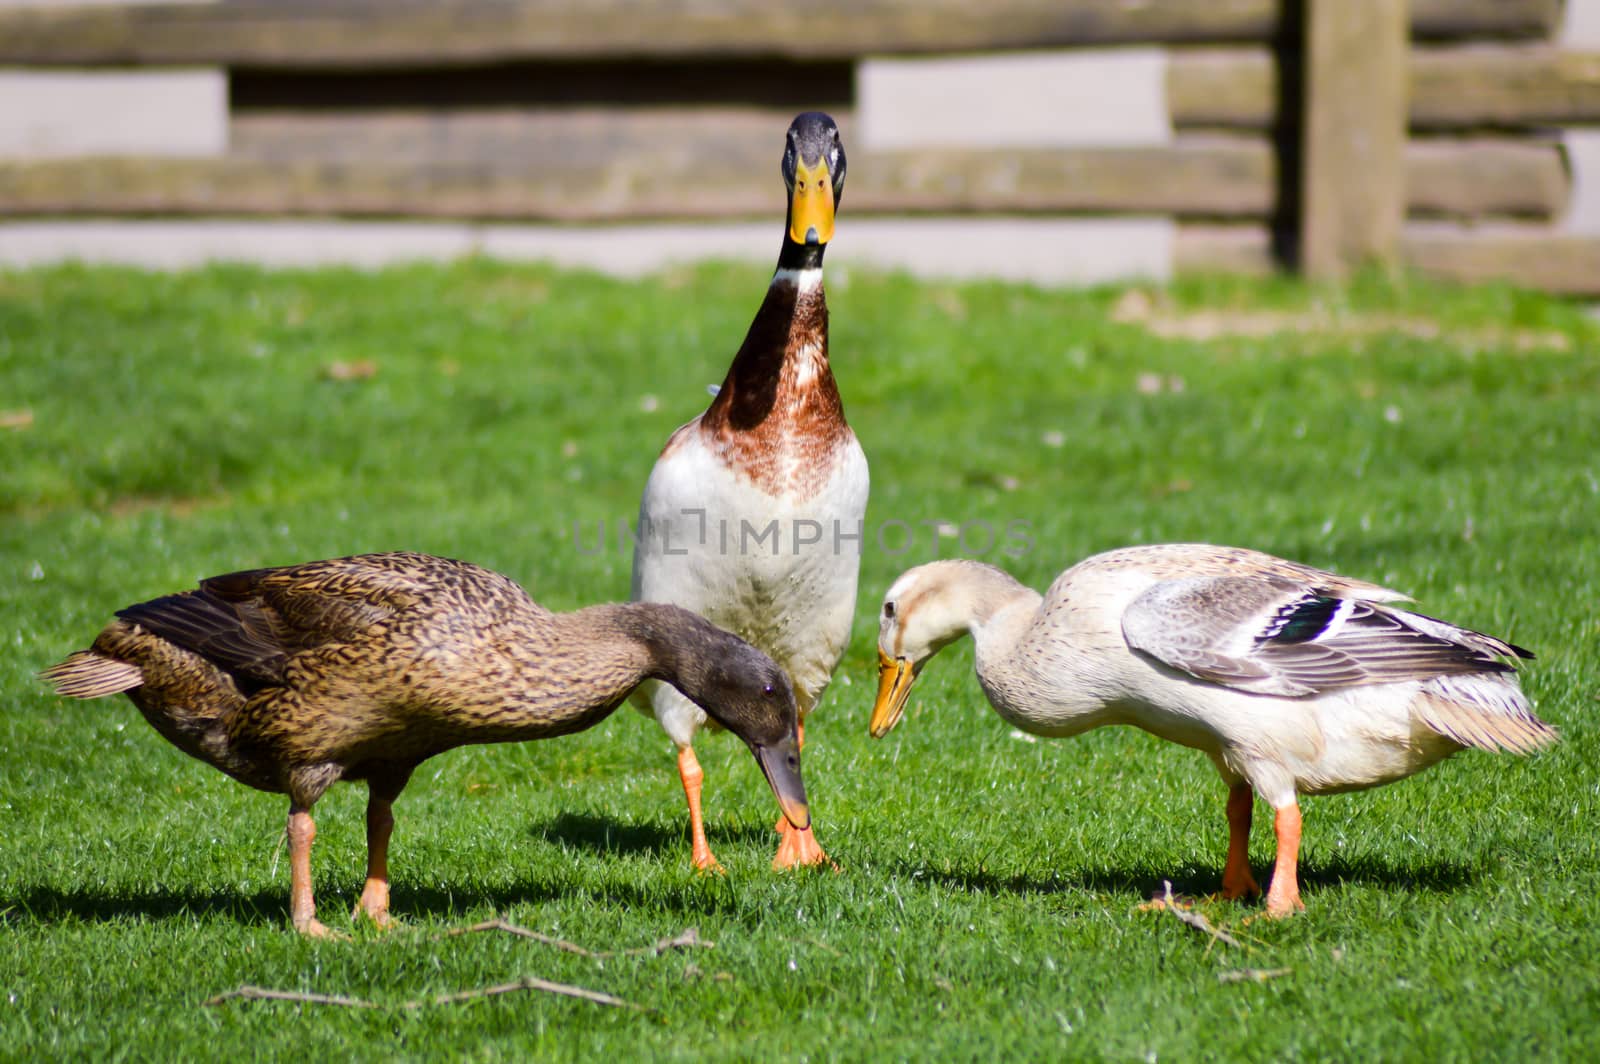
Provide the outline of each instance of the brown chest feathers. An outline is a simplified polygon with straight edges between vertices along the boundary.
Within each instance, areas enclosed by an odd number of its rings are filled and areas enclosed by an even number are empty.
[[[835,456],[852,439],[828,359],[828,313],[821,284],[802,290],[789,278],[775,278],[715,399],[698,421],[698,430],[709,448],[731,468],[769,494],[786,494],[806,498],[818,492],[832,474]]]

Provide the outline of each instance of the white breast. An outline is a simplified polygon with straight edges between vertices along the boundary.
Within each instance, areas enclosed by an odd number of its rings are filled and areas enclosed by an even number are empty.
[[[821,489],[802,501],[762,490],[721,461],[697,431],[690,430],[655,464],[641,503],[633,572],[633,597],[637,600],[669,602],[688,608],[742,636],[773,657],[791,675],[802,712],[808,711],[827,684],[847,642],[855,601],[868,489],[866,458],[853,437],[835,452],[834,467]]]

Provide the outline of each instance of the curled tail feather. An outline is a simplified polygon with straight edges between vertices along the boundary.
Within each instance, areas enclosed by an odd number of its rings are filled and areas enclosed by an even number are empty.
[[[143,672],[137,665],[103,655],[95,650],[83,650],[73,654],[60,663],[39,673],[41,678],[52,685],[58,695],[82,699],[91,699],[115,694],[141,686],[144,682]]]

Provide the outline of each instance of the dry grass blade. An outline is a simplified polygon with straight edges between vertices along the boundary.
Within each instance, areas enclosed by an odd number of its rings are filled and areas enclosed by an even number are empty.
[[[697,927],[691,926],[677,935],[661,938],[651,947],[620,951],[622,955],[630,955],[639,954],[647,951],[659,955],[674,949],[714,948],[716,943],[700,938]]]
[[[1165,894],[1162,907],[1182,922],[1210,936],[1214,939],[1236,948],[1244,948],[1241,943],[1227,932],[1214,926],[1204,915],[1181,908],[1173,897],[1170,881],[1163,880]]]
[[[451,929],[447,934],[452,937],[487,931],[499,931],[533,940],[560,950],[591,958],[598,954],[577,944],[512,924],[502,919],[497,918],[462,928]]]
[[[202,1004],[206,1006],[215,1006],[231,999],[284,1001],[299,1003],[370,1009],[383,1007],[374,1003],[346,997],[277,990],[249,985],[244,985],[232,990],[221,993],[205,1000]]]
[[[367,380],[376,376],[378,369],[377,361],[370,359],[360,359],[349,361],[335,361],[324,366],[322,371],[325,378],[336,381],[352,381]]]
[[[626,1001],[605,993],[574,985],[555,982],[529,976],[512,982],[476,988],[404,1002],[392,1007],[408,1010],[440,1005],[447,1005],[514,992],[533,990],[570,997],[608,1006],[648,1012],[655,1009]],[[201,1003],[206,1006],[215,1006],[232,999],[276,1001],[364,1009],[381,1009],[389,1006],[347,997],[288,991],[245,985],[234,990],[215,995]]]
[[[486,931],[498,931],[533,940],[567,952],[593,959],[606,959],[623,956],[658,955],[674,949],[701,948],[714,948],[715,944],[700,937],[696,927],[690,927],[676,935],[659,939],[652,945],[621,950],[593,951],[574,943],[510,923],[504,919],[496,918],[463,928],[453,929],[447,933],[452,937]]]
[[[1263,982],[1291,974],[1294,969],[1287,967],[1272,969],[1260,969],[1250,968],[1225,970],[1218,973],[1218,981],[1225,984],[1243,982]]]
[[[514,982],[472,989],[451,994],[440,995],[432,999],[407,1002],[399,1007],[407,1009],[414,1009],[432,1005],[446,1005],[519,991],[532,990],[576,998],[604,1005],[640,1011],[655,1011],[649,1007],[629,1002],[604,993],[573,985],[554,982],[534,977],[524,977]]]

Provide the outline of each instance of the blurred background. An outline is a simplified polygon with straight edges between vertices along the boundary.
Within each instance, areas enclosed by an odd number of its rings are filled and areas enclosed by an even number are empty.
[[[1600,0],[818,0],[804,4],[738,0],[232,0],[153,4],[74,0],[0,0],[0,262],[17,265],[74,257],[169,266],[217,258],[283,263],[386,261],[486,253],[636,274],[688,257],[771,259],[784,200],[777,164],[784,126],[798,110],[827,109],[841,122],[851,161],[835,261],[856,261],[941,276],[993,276],[1055,283],[1289,267],[1332,278],[1369,259],[1465,280],[1504,278],[1548,291],[1600,295]]]

